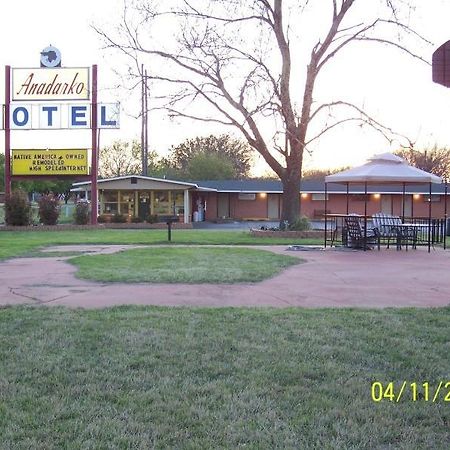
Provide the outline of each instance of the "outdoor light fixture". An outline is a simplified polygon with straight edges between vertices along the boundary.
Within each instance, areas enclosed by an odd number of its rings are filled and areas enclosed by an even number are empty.
[[[414,200],[416,200],[420,199],[421,195],[419,194],[414,194],[413,196]]]
[[[301,197],[304,199],[308,198],[308,193],[301,193]]]
[[[265,193],[260,193],[260,198],[266,198],[267,196],[267,194]]]
[[[374,194],[373,193],[373,198],[377,200],[380,199],[381,195],[378,193]]]

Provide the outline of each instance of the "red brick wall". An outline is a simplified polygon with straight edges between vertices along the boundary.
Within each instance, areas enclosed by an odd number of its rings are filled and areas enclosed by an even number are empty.
[[[230,193],[230,211],[231,217],[236,219],[253,218],[267,219],[267,198],[257,194],[255,200],[238,200],[238,193]],[[315,219],[315,213],[325,210],[325,201],[312,200],[312,194],[308,194],[302,198],[299,194],[299,201],[301,201],[301,214]],[[342,194],[330,194],[327,204],[327,209],[333,213],[345,213],[347,201],[345,192]],[[217,193],[204,193],[207,203],[206,220],[213,220],[217,219]],[[416,217],[428,217],[428,202],[423,200],[428,196],[422,195],[417,199],[413,199],[413,215]],[[373,194],[369,194],[370,198],[367,205],[367,212],[369,216],[381,211],[381,197],[377,199]],[[350,196],[349,201],[349,212],[352,213],[364,214],[364,201],[361,199],[356,201],[355,197]],[[392,214],[402,216],[402,194],[399,195],[391,195],[392,201]],[[441,196],[440,202],[432,202],[432,217],[444,217],[444,196]],[[448,207],[450,212],[450,200],[448,200]]]

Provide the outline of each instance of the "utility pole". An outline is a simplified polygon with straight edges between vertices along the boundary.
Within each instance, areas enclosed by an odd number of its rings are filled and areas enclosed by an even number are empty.
[[[141,68],[141,83],[142,87],[141,94],[141,150],[142,170],[142,175],[147,177],[148,173],[148,94],[147,75],[147,71],[142,63]]]

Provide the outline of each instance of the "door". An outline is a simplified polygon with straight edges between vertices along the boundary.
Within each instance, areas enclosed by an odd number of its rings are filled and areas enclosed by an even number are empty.
[[[381,211],[382,213],[391,215],[392,213],[392,196],[387,194],[382,194],[381,197]]]
[[[412,217],[412,196],[410,195],[405,195],[404,199],[405,203],[404,208],[404,216],[408,218]]]
[[[279,219],[279,195],[277,194],[268,194],[268,218],[271,219]]]
[[[150,212],[150,197],[149,193],[146,193],[140,192],[138,196],[138,216],[143,220],[147,220]]]
[[[217,217],[220,218],[226,218],[230,217],[229,198],[229,194],[227,193],[219,193],[218,196],[218,200]]]

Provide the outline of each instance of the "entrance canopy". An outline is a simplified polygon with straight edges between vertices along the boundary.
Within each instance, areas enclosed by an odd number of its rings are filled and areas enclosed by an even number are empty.
[[[382,184],[411,183],[442,183],[442,179],[435,175],[414,167],[407,164],[405,160],[391,153],[382,153],[374,156],[368,159],[368,162],[361,166],[331,175],[325,177],[325,183],[359,183]]]

